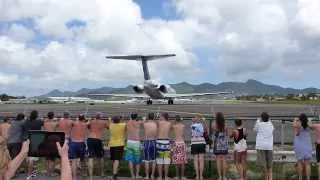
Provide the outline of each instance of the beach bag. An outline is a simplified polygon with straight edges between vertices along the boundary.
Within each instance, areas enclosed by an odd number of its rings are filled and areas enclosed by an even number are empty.
[[[227,154],[228,152],[228,137],[225,132],[215,132],[214,137],[214,147],[213,149],[215,154]]]

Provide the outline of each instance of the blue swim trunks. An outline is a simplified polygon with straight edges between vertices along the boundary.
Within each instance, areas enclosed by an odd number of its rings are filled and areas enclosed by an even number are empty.
[[[144,150],[144,161],[155,161],[156,159],[156,141],[154,140],[145,140],[143,144]]]
[[[135,164],[140,164],[142,161],[142,155],[140,145],[140,141],[138,141],[128,140],[125,149],[125,160],[131,162]]]
[[[70,148],[69,146],[69,159],[83,159],[85,157],[86,153],[86,146],[84,142],[74,142],[70,141],[69,144]]]

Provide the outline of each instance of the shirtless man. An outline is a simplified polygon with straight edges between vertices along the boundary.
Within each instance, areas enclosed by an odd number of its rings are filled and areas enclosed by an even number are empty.
[[[182,119],[178,114],[175,119],[176,119],[175,125],[174,123],[172,127],[175,137],[175,141],[173,146],[172,155],[172,160],[173,162],[176,166],[176,178],[174,179],[180,179],[180,169],[181,171],[181,180],[186,179],[184,176],[184,172],[185,164],[187,163],[186,150],[186,145],[184,141],[184,138],[185,126],[182,121]]]
[[[9,117],[5,117],[3,121],[4,122],[0,124],[0,136],[2,136],[5,140],[6,142],[8,139],[8,133],[10,129],[11,125],[9,122]]]
[[[104,154],[103,141],[105,130],[108,126],[107,122],[101,119],[101,114],[98,113],[94,119],[89,122],[89,126],[88,137],[87,142],[89,155],[88,164],[88,168],[89,176],[90,180],[92,180],[93,172],[93,166],[94,158],[99,159],[100,161],[100,172],[102,177],[105,176],[104,173]]]
[[[140,132],[141,122],[139,122],[138,118],[138,114],[134,113],[132,115],[131,113],[131,118],[128,122],[126,132],[127,130],[127,141],[125,153],[125,160],[129,162],[129,167],[132,179],[140,179],[139,173],[140,171],[140,165],[142,160],[141,156],[140,139]],[[135,165],[136,173],[134,173],[134,166],[132,165]]]
[[[84,115],[79,115],[79,117],[77,121],[73,122],[70,136],[71,142],[69,143],[70,145],[70,152],[69,157],[71,161],[72,173],[73,180],[76,180],[77,178],[77,168],[80,161],[80,159],[84,159],[85,155],[86,147],[85,143],[86,137],[86,133],[88,125],[85,121],[85,119]]]
[[[156,163],[155,164],[156,156],[156,148],[157,128],[157,124],[154,122],[155,118],[155,114],[153,113],[149,113],[147,121],[144,121],[143,125],[145,137],[143,146],[144,150],[143,149],[144,154],[145,170],[145,175],[146,173],[145,179],[149,179],[149,164],[151,161],[152,165],[151,179],[154,179]]]
[[[65,139],[69,144],[70,140],[70,135],[72,127],[73,121],[70,119],[69,114],[68,112],[64,112],[63,117],[64,118],[60,120],[58,126],[59,130],[63,131],[65,134]]]
[[[54,132],[56,130],[57,124],[54,120],[54,114],[53,112],[49,112],[47,116],[47,118],[44,123],[44,130],[50,132]],[[47,176],[55,176],[54,172],[55,164],[55,157],[46,157]]]
[[[169,132],[171,128],[171,124],[168,120],[168,113],[162,113],[158,122],[158,138],[156,142],[157,156],[157,160],[158,172],[159,176],[158,178],[159,180],[163,178],[163,169],[164,171],[164,176],[165,180],[169,179],[168,176],[168,169],[170,164],[171,158],[170,153],[170,149]]]

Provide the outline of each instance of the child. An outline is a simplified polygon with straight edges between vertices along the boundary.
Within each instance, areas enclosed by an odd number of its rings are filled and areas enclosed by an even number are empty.
[[[228,133],[227,129],[225,125],[225,121],[223,113],[219,112],[216,115],[216,122],[217,123],[213,124],[214,136],[214,153],[216,156],[217,168],[219,179],[220,180],[225,180],[226,178],[227,165],[226,156],[228,153]]]
[[[234,159],[240,178],[238,179],[243,180],[246,178],[246,167],[247,149],[247,144],[246,139],[247,135],[246,130],[242,125],[242,121],[240,119],[236,119],[238,120],[235,120],[236,129],[232,132],[232,136],[234,140]]]

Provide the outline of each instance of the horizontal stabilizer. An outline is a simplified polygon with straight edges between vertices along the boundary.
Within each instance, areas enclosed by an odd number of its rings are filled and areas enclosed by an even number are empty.
[[[135,55],[119,56],[106,56],[107,59],[115,59],[132,60],[136,60],[138,61],[143,60],[147,61],[159,59],[164,58],[176,56],[175,54],[163,54],[161,55]]]

